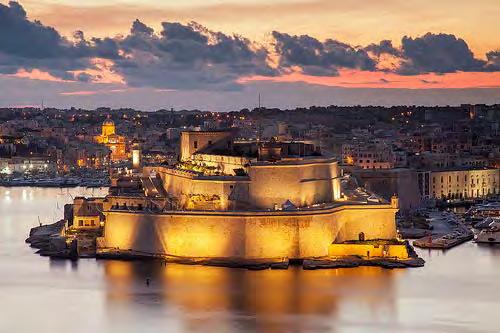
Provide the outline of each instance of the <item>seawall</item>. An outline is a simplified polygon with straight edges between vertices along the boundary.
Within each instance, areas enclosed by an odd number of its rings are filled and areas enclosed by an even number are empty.
[[[395,216],[396,208],[386,204],[371,204],[357,205],[342,204],[326,209],[302,210],[290,212],[278,211],[243,212],[221,211],[216,212],[176,211],[159,214],[123,211],[105,211],[106,221],[103,240],[99,244],[104,248],[125,251],[136,251],[149,254],[177,256],[191,258],[239,258],[244,259],[277,258],[299,259],[328,256],[330,244],[359,239],[362,232],[365,240],[384,239],[396,239]]]

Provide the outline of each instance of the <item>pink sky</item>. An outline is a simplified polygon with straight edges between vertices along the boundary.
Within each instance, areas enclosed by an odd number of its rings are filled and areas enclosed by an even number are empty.
[[[73,0],[22,0],[21,4],[27,12],[28,20],[40,20],[44,25],[52,27],[71,41],[74,30],[82,30],[87,38],[127,35],[134,20],[139,19],[159,33],[163,21],[187,23],[194,20],[213,31],[220,31],[229,36],[235,34],[243,36],[272,51],[274,42],[270,34],[274,30],[292,35],[306,34],[323,42],[327,37],[360,48],[385,39],[391,40],[396,48],[400,48],[402,36],[420,37],[429,32],[450,34],[464,39],[476,59],[486,60],[486,52],[500,50],[500,8],[498,0],[484,0],[477,2],[466,0],[342,0],[277,0],[273,1],[255,0],[240,1],[234,0],[189,0],[174,2],[119,0],[89,0],[84,2]],[[313,76],[304,74],[299,67],[294,67],[279,76],[242,75],[235,81],[244,87],[248,86],[258,90],[257,86],[294,88],[297,94],[303,94],[306,86],[315,87],[365,89],[485,89],[500,88],[500,71],[464,72],[438,74],[398,75],[395,70],[381,70],[379,63],[376,71],[337,67],[338,75]],[[43,96],[54,93],[62,99],[56,103],[65,103],[65,98],[82,99],[104,94],[115,105],[125,93],[134,91],[153,96],[178,94],[177,87],[151,85],[138,87],[131,85],[127,77],[115,70],[113,60],[92,59],[93,69],[68,71],[72,74],[88,73],[92,78],[90,82],[83,83],[60,78],[46,70],[19,68],[15,74],[0,74],[0,100],[10,100],[11,105],[29,104]],[[13,82],[21,87],[23,80],[38,82],[36,91],[18,89],[17,100],[11,100],[13,95],[7,96],[5,87]],[[276,55],[270,54],[271,67],[278,67]],[[192,91],[192,96],[199,96],[200,87]],[[496,101],[500,99],[495,92],[489,100]],[[215,90],[207,89],[207,94],[222,93]],[[0,4],[8,5],[8,0],[0,0]],[[0,61],[3,52],[0,47]],[[165,77],[171,76],[167,70]]]

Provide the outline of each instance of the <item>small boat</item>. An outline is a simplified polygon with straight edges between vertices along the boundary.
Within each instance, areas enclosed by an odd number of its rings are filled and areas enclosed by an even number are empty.
[[[494,218],[488,217],[487,217],[483,219],[479,222],[474,225],[474,228],[477,229],[487,229],[491,227],[492,225],[493,224],[499,221],[499,220]]]
[[[475,241],[477,243],[485,243],[496,244],[500,243],[500,222],[493,222],[490,226],[489,228],[483,230],[476,236]]]

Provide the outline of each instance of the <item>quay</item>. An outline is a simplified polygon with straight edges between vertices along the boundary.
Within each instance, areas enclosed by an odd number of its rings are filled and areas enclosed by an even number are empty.
[[[445,250],[454,247],[471,240],[474,238],[473,232],[467,229],[461,229],[444,235],[439,237],[434,237],[431,235],[413,241],[413,245],[420,248],[435,249],[441,249]]]

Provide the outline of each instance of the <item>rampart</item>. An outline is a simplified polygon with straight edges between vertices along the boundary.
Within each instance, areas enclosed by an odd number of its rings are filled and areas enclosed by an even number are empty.
[[[240,212],[221,211],[217,212],[175,211],[159,214],[110,210],[105,212],[106,222],[102,247],[122,251],[134,251],[151,254],[176,256],[190,258],[234,258],[238,259],[275,258],[301,259],[306,258],[328,256],[330,244],[361,239],[362,236],[365,240],[386,239],[396,239],[395,218],[396,207],[386,204],[339,204],[328,209],[304,210],[289,212],[282,211]]]

